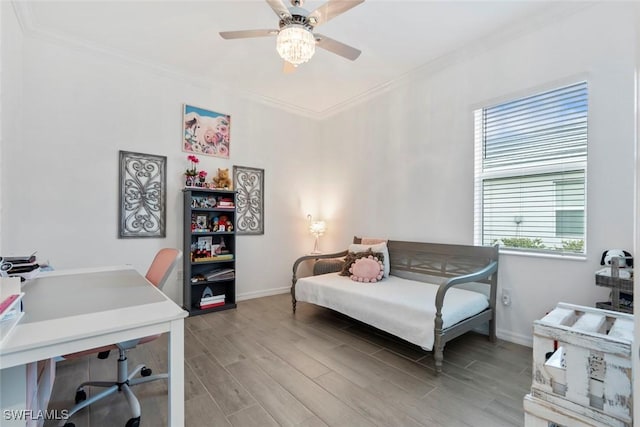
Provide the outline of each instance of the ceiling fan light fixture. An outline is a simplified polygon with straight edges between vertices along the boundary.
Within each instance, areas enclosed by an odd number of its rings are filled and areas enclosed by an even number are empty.
[[[284,27],[279,31],[276,42],[276,49],[282,59],[296,66],[306,62],[314,55],[316,42],[314,35],[309,29],[302,25],[296,24],[291,24]]]

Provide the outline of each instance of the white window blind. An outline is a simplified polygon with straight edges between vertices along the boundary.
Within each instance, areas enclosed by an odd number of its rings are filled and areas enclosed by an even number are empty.
[[[588,97],[586,81],[565,87],[475,111],[476,139],[476,194],[475,224],[476,244],[490,245],[497,243],[504,247],[519,250],[580,254],[585,252],[585,228]]]

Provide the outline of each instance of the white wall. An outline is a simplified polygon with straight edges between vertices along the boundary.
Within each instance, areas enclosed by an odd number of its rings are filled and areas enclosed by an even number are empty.
[[[626,5],[608,4],[588,8],[569,18],[556,21],[534,32],[510,38],[492,47],[477,46],[438,69],[414,75],[387,93],[332,118],[323,128],[326,167],[323,179],[327,207],[339,206],[337,233],[331,235],[331,243],[336,249],[348,242],[352,234],[386,236],[393,239],[473,244],[473,109],[502,100],[532,93],[586,77],[589,83],[590,104],[587,221],[587,259],[583,261],[511,255],[501,255],[499,285],[511,289],[513,304],[498,309],[498,332],[501,337],[523,343],[530,343],[532,321],[541,317],[560,301],[589,305],[607,298],[608,290],[594,286],[594,277],[603,249],[617,247],[631,249],[633,244],[634,138],[634,60],[636,42],[633,17]]]
[[[144,273],[158,248],[169,246],[182,247],[182,186],[187,153],[181,151],[182,123],[182,103],[189,103],[232,115],[231,160],[200,156],[202,166],[212,174],[217,167],[247,166],[265,169],[265,234],[261,236],[239,236],[237,242],[237,293],[240,298],[286,289],[290,283],[290,268],[294,259],[312,244],[304,228],[309,192],[315,181],[314,165],[309,163],[318,133],[318,122],[281,111],[227,92],[223,89],[195,83],[189,79],[110,55],[32,35],[27,32],[24,38],[22,81],[24,119],[15,123],[22,134],[3,144],[2,228],[5,232],[1,253],[30,253],[37,249],[40,261],[48,260],[56,269],[129,263]],[[167,237],[163,239],[118,239],[118,150],[133,151],[167,156]],[[164,290],[177,301],[183,300],[179,284],[171,283]],[[19,110],[20,104],[11,98],[2,107]]]
[[[3,68],[3,57],[2,50],[5,46],[2,41],[2,37],[0,37],[0,165],[2,161],[2,153],[3,137],[4,133],[2,128],[2,124],[4,123],[2,115],[4,111],[2,108],[2,103],[5,95],[3,91],[3,79],[5,75]],[[3,9],[7,7],[3,6],[0,2],[0,28],[3,26],[2,21],[3,13]],[[0,169],[0,201],[2,196],[2,175]],[[1,221],[0,223],[0,248],[1,246],[2,238],[2,234]],[[2,215],[2,205],[0,202],[0,219]]]
[[[0,39],[0,66],[1,70],[0,79],[0,165],[1,167],[4,157],[4,146],[13,145],[22,140],[22,127],[20,123],[22,115],[22,61],[23,39],[22,31],[14,13],[11,2],[0,2],[0,25],[2,32]],[[0,167],[0,218],[4,215],[6,205],[1,202],[7,182],[7,176],[4,168]],[[4,228],[0,220],[0,249],[4,240]]]

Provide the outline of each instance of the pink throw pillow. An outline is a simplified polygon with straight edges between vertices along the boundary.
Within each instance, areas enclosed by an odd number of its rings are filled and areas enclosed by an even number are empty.
[[[376,257],[370,255],[370,256],[358,259],[353,263],[349,269],[351,274],[350,278],[354,281],[369,283],[374,283],[382,279],[384,271],[383,262]]]

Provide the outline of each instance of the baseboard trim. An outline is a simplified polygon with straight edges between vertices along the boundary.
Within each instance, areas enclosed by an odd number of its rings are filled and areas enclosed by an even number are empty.
[[[258,291],[249,292],[238,294],[235,301],[240,301],[269,296],[277,295],[286,293],[290,292],[291,286],[285,286],[287,287],[275,288]]]
[[[515,333],[511,331],[502,329],[497,329],[496,333],[498,338],[507,341],[529,347],[533,347],[533,339],[531,335],[527,335]]]

